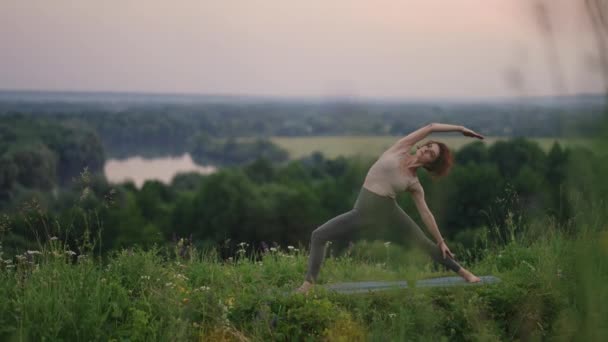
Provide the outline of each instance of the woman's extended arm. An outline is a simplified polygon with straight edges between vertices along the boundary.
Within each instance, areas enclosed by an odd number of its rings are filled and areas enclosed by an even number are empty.
[[[438,246],[442,253],[444,258],[448,256],[454,258],[454,254],[450,251],[445,242],[440,232],[433,215],[432,214],[425,201],[424,195],[424,191],[421,185],[418,183],[413,186],[411,191],[415,204],[420,214],[421,218],[430,234],[433,236],[436,241]]]
[[[483,136],[463,126],[457,125],[446,124],[438,123],[431,123],[413,132],[402,138],[394,144],[391,149],[407,147],[413,146],[420,141],[426,138],[430,134],[434,132],[460,132],[464,135],[481,139],[485,138]]]
[[[418,182],[411,190],[412,196],[421,218],[430,234],[434,237],[437,243],[443,240],[442,236],[439,230],[433,215],[427,205],[425,199],[424,191],[421,185]]]

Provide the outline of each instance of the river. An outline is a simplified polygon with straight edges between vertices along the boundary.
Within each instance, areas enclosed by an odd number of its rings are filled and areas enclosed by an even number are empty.
[[[133,181],[138,188],[141,188],[143,184],[146,180],[158,180],[168,185],[176,174],[186,172],[196,172],[206,175],[217,171],[216,167],[211,165],[207,166],[202,166],[195,164],[188,153],[178,157],[173,157],[146,159],[136,156],[121,160],[113,159],[107,160],[104,167],[104,171],[107,179],[112,183],[119,183],[129,180]]]

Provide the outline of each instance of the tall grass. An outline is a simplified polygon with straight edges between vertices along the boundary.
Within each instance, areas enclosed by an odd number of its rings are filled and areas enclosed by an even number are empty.
[[[605,201],[598,200],[587,206],[588,201],[572,202],[581,213],[562,227],[550,217],[534,219],[525,225],[510,213],[505,219],[506,234],[492,227],[480,230],[472,255],[461,259],[464,265],[478,275],[494,275],[503,279],[499,284],[441,288],[412,288],[367,294],[339,295],[318,286],[308,296],[292,293],[302,280],[306,270],[308,254],[302,246],[273,248],[262,254],[251,253],[245,242],[233,257],[222,260],[218,251],[164,246],[144,250],[135,247],[114,252],[102,259],[97,244],[101,228],[94,212],[78,209],[79,216],[64,231],[57,221],[53,226],[36,205],[26,214],[38,236],[36,247],[14,256],[4,255],[2,237],[11,224],[5,219],[0,220],[0,341],[39,341],[43,340],[106,341],[270,341],[323,340],[335,341],[436,340],[465,341],[560,340],[602,341],[608,339],[608,286],[608,230]],[[434,266],[428,257],[386,241],[360,241],[343,253],[336,254],[330,243],[318,283],[367,280],[407,280],[413,283],[420,279],[451,274]],[[83,231],[81,238],[68,240],[65,236],[74,231]]]
[[[221,260],[213,250],[203,252],[191,249],[185,258],[172,248],[134,249],[116,251],[104,260],[96,256],[94,248],[85,249],[76,256],[62,240],[52,238],[40,243],[39,248],[0,262],[0,339],[10,341],[67,340],[104,340],[163,341],[172,340],[255,341],[330,340],[334,341],[379,340],[575,340],[596,341],[608,339],[607,310],[608,298],[608,231],[605,227],[581,223],[575,235],[547,221],[538,221],[502,243],[485,242],[483,257],[465,265],[476,273],[497,275],[503,282],[494,285],[423,289],[414,288],[369,294],[341,295],[329,292],[319,286],[308,296],[290,293],[301,282],[306,268],[307,252],[290,246],[251,256],[244,252],[247,246],[232,259]],[[321,273],[320,283],[363,280],[406,279],[414,282],[419,279],[450,274],[441,270],[437,271],[426,257],[393,244],[361,241],[344,254],[327,258]]]

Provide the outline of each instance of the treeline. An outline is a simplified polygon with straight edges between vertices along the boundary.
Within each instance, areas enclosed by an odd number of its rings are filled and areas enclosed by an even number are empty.
[[[56,123],[50,120],[16,115],[0,117],[0,209],[11,203],[17,202],[32,190],[51,191],[59,187],[69,184],[73,179],[78,177],[85,167],[94,174],[103,172],[105,157],[102,144],[96,133],[88,126],[75,122]]]
[[[431,122],[442,122],[462,124],[488,136],[527,137],[554,137],[593,133],[596,127],[591,123],[602,115],[603,98],[598,96],[539,99],[520,102],[486,102],[482,103],[414,102],[409,103],[360,101],[288,101],[253,99],[240,101],[212,100],[205,102],[194,98],[182,101],[171,98],[145,97],[146,103],[132,102],[120,97],[117,101],[95,102],[95,95],[72,104],[73,99],[49,101],[36,101],[32,98],[10,100],[10,97],[0,97],[0,116],[18,113],[25,116],[38,118],[42,116],[57,122],[75,122],[87,126],[98,134],[109,157],[122,158],[137,155],[148,157],[167,155],[177,155],[196,150],[203,151],[208,147],[200,144],[199,134],[224,144],[227,139],[239,137],[354,135],[403,135]],[[240,157],[236,156],[229,159],[229,164],[239,163]]]
[[[49,236],[81,237],[87,227],[95,237],[98,229],[102,228],[100,248],[105,251],[121,247],[170,243],[174,237],[191,237],[198,246],[225,246],[229,249],[241,241],[257,247],[262,243],[307,246],[311,231],[329,219],[352,208],[366,173],[373,160],[354,158],[327,159],[317,152],[308,158],[278,165],[261,158],[245,166],[226,168],[212,175],[182,174],[175,177],[170,185],[148,180],[140,190],[131,183],[110,186],[101,176],[85,174],[73,187],[53,194],[44,192],[37,193],[37,200],[14,208],[6,219],[11,229],[4,245],[19,250],[30,247],[38,233],[43,240]],[[444,235],[453,242],[470,246],[479,230],[496,229],[502,234],[510,234],[509,229],[525,224],[528,219],[547,215],[565,223],[573,215],[568,195],[561,191],[570,180],[567,167],[573,155],[584,156],[586,163],[592,163],[595,154],[584,148],[565,149],[556,143],[547,154],[536,143],[523,139],[498,142],[488,147],[480,142],[469,144],[456,153],[456,165],[448,177],[435,182],[422,170],[418,174],[425,189],[427,201]],[[407,235],[396,227],[375,227],[374,231],[362,231],[352,238],[382,239],[407,245]],[[403,194],[398,199],[399,205],[422,225],[410,196]]]
[[[48,117],[37,117],[20,114],[0,115],[0,210],[20,201],[30,195],[32,191],[57,191],[62,187],[67,186],[86,169],[93,175],[102,175],[107,155],[97,132],[83,121],[75,120],[54,120]],[[214,139],[199,133],[190,142],[186,148],[191,154],[193,159],[200,164],[211,164],[219,166],[230,165],[239,165],[250,162],[258,158],[265,158],[274,162],[282,162],[288,159],[288,153],[266,139],[259,139],[244,141]],[[152,140],[145,140],[151,147],[161,142],[161,146],[170,146],[170,141],[179,139],[170,135],[171,130],[160,127],[157,134],[145,133]]]

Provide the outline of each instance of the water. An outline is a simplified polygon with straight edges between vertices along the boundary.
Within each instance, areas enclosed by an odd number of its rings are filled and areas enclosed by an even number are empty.
[[[178,157],[173,157],[146,159],[137,156],[122,160],[111,159],[107,160],[104,169],[105,174],[108,180],[113,183],[119,183],[129,180],[133,181],[138,188],[141,188],[143,184],[146,180],[158,180],[168,185],[175,175],[182,172],[196,172],[206,175],[214,172],[218,169],[213,165],[205,166],[199,166],[193,162],[190,155],[188,153]]]

